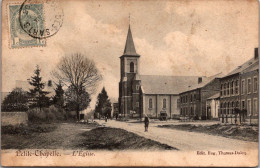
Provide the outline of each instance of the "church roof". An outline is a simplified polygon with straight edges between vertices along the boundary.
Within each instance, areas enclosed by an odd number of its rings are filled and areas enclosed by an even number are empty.
[[[189,86],[197,85],[199,76],[166,76],[146,75],[140,75],[140,78],[143,91],[144,94],[178,94],[185,91],[189,89]],[[207,77],[202,77],[202,80],[205,80],[206,78]]]
[[[138,56],[139,56],[136,52],[134,43],[131,31],[130,24],[129,27],[127,37],[124,51],[123,55]]]

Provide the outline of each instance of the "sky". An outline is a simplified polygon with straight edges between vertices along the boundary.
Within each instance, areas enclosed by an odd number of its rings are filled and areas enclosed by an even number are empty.
[[[2,91],[6,92],[12,90],[15,86],[15,80],[25,80],[31,77],[37,63],[42,70],[42,74],[43,80],[53,79],[50,72],[55,69],[57,64],[62,56],[80,52],[95,61],[100,72],[103,76],[103,80],[98,85],[97,93],[92,96],[91,108],[94,108],[96,97],[101,88],[105,87],[111,99],[117,100],[118,96],[118,85],[120,78],[120,66],[119,58],[123,53],[125,43],[129,24],[129,13],[131,17],[130,21],[132,33],[137,53],[141,55],[140,60],[140,74],[146,75],[205,76],[210,76],[220,72],[227,73],[254,56],[254,48],[258,46],[258,24],[259,16],[257,0],[231,0],[227,1],[223,0],[191,0],[177,1],[173,0],[169,1],[165,0],[158,1],[146,0],[133,0],[129,1],[117,0],[96,1],[86,0],[63,0],[60,5],[64,13],[63,25],[55,35],[47,39],[47,46],[15,49],[10,49],[9,21],[7,16],[6,9],[2,10],[3,14],[2,35]]]

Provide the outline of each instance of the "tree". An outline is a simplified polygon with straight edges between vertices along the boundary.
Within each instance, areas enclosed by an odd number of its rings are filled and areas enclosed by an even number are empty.
[[[63,108],[64,104],[64,91],[62,87],[63,87],[60,81],[58,85],[57,83],[57,86],[55,90],[55,94],[56,93],[54,97],[53,98],[53,104],[61,108]]]
[[[38,65],[37,64],[36,69],[34,72],[34,76],[32,76],[29,82],[30,85],[33,86],[33,89],[30,89],[29,93],[30,97],[31,105],[29,106],[34,107],[39,107],[41,111],[42,107],[50,106],[49,105],[49,99],[46,95],[49,93],[43,90],[45,86],[46,85],[42,82],[42,77],[40,77],[40,70]]]
[[[81,54],[76,53],[69,56],[64,56],[58,64],[57,69],[57,70],[53,72],[53,74],[58,80],[62,82],[67,86],[73,88],[73,92],[75,96],[76,101],[74,102],[80,102],[81,97],[82,99],[82,94],[85,94],[84,90],[90,95],[94,93],[97,86],[98,81],[100,81],[102,77],[101,76],[93,61],[89,59],[85,56]],[[76,109],[77,115],[78,120],[79,118],[79,111],[81,104],[77,103],[77,107]]]
[[[111,103],[109,99],[106,91],[104,87],[103,87],[102,91],[99,94],[97,98],[97,101],[95,109],[95,114],[96,118],[98,114],[101,116],[107,116],[111,117],[111,110],[112,108]]]
[[[7,95],[7,96],[3,101],[1,108],[2,111],[10,112],[17,111],[27,111],[28,109],[28,94],[20,88],[14,88],[11,93]]]
[[[81,111],[85,109],[89,106],[90,100],[91,102],[90,96],[87,91],[83,88],[81,90],[79,96],[77,96],[77,92],[73,86],[69,86],[65,93],[66,99],[66,108],[69,110],[78,112]],[[77,119],[79,115],[79,114],[80,113],[77,113]]]

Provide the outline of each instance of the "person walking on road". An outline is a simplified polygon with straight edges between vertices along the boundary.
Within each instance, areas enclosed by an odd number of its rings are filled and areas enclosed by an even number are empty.
[[[144,122],[145,126],[145,132],[148,132],[149,120],[148,116],[146,114],[145,116]]]

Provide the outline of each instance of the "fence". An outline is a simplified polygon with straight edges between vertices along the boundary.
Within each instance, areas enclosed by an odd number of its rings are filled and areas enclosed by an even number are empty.
[[[28,116],[26,112],[1,112],[1,124],[2,126],[11,125],[16,125],[23,124],[27,125],[28,121]]]
[[[258,116],[257,118],[252,116],[248,116],[244,115],[246,116],[241,115],[241,118],[240,115],[230,114],[221,114],[219,117],[219,121],[222,123],[238,124],[241,123],[254,124],[258,124]]]

